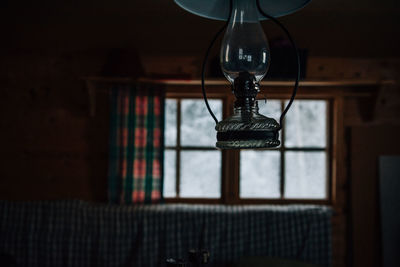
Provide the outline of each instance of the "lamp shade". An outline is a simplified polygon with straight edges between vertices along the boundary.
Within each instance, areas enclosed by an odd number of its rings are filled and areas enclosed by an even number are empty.
[[[176,4],[177,4],[184,9],[189,12],[199,16],[211,19],[220,20],[227,20],[229,13],[230,0],[174,0]],[[302,8],[308,4],[312,0],[260,0],[260,4],[263,10],[273,17],[278,17],[290,14]],[[259,19],[262,20],[267,19],[259,13]]]

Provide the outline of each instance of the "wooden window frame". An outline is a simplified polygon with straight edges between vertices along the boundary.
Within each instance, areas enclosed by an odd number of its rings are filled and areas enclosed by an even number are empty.
[[[227,204],[231,205],[252,204],[307,204],[330,205],[333,203],[335,190],[334,189],[333,169],[334,155],[333,148],[335,104],[335,98],[329,95],[323,94],[300,94],[295,99],[314,100],[323,100],[327,102],[327,139],[326,148],[322,149],[318,149],[318,151],[326,151],[327,169],[327,199],[306,199],[284,198],[283,192],[284,188],[284,183],[282,175],[284,175],[284,167],[282,163],[284,155],[284,151],[307,151],[307,148],[284,148],[282,144],[277,150],[281,153],[281,198],[240,198],[240,150],[222,150],[221,175],[221,197],[217,199],[205,198],[183,198],[177,197],[169,198],[165,198],[165,203],[187,203],[210,204]],[[229,92],[222,92],[220,87],[207,95],[209,99],[221,99],[223,104],[223,117],[225,118],[232,113],[234,100],[234,96]],[[202,99],[202,95],[200,90],[196,92],[189,85],[188,88],[179,88],[179,92],[174,88],[167,87],[166,98],[181,99],[189,98],[192,99]],[[289,98],[291,95],[284,91],[272,94],[268,94],[268,98],[272,100],[282,100],[282,105],[284,105],[284,100]],[[200,150],[203,148],[193,147],[193,150]],[[177,167],[176,176],[181,175]],[[313,147],[308,151],[316,151]],[[180,160],[177,153],[176,161]],[[181,123],[177,121],[177,128]],[[178,194],[178,185],[175,186]],[[180,183],[177,177],[176,183]],[[222,89],[226,90],[225,85]],[[209,147],[205,150],[211,150]]]

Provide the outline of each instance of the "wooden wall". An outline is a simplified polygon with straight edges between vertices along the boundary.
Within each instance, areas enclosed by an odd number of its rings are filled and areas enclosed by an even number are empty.
[[[398,85],[391,85],[381,86],[375,95],[368,97],[346,97],[343,106],[343,126],[345,131],[344,150],[345,161],[343,167],[343,177],[336,177],[339,184],[337,193],[341,203],[337,206],[344,209],[333,217],[333,254],[334,266],[349,266],[360,267],[381,265],[381,255],[378,204],[378,156],[388,154],[400,154],[400,143],[398,138],[400,126],[400,89],[398,84],[400,68],[398,59],[377,59],[311,58],[308,67],[308,77],[321,78],[334,78],[389,79],[395,80]]]
[[[106,197],[106,187],[108,126],[107,97],[99,98],[98,117],[88,117],[88,96],[84,82],[79,80],[79,76],[86,70],[91,69],[96,70],[96,64],[97,58],[91,58],[89,54],[80,59],[80,64],[74,64],[76,55],[65,58],[60,58],[28,53],[9,54],[1,64],[0,130],[1,134],[0,193],[1,199],[18,200],[33,200],[74,198],[95,201],[104,201]]]
[[[44,1],[5,1],[1,2],[0,85],[0,199],[15,200],[63,199],[71,198],[102,202],[106,200],[108,124],[108,96],[104,91],[96,95],[97,104],[96,115],[91,118],[88,92],[82,77],[96,75],[133,76],[146,74],[152,76],[198,77],[200,63],[209,39],[221,23],[194,16],[180,9],[172,1],[158,1],[156,9],[153,1],[135,1],[129,0],[113,1]],[[292,32],[300,47],[308,49],[310,57],[306,77],[316,79],[399,79],[400,33],[399,6],[395,0],[333,1],[313,1],[305,10],[281,19]],[[380,258],[377,245],[379,238],[377,227],[375,157],[386,150],[379,150],[381,139],[388,143],[399,144],[395,137],[386,133],[395,133],[399,124],[400,108],[399,87],[382,87],[374,98],[347,98],[343,104],[344,119],[343,126],[348,134],[345,143],[346,166],[341,189],[342,213],[334,218],[334,266],[378,266]],[[270,40],[282,37],[282,33],[267,21],[264,26]],[[371,138],[375,148],[370,150],[364,147]],[[390,153],[400,153],[394,145]],[[354,224],[363,218],[369,222]],[[369,171],[363,167],[368,163]]]
[[[398,141],[400,134],[400,125],[382,125],[366,126],[365,125],[352,127],[351,132],[351,145],[350,149],[351,169],[351,179],[348,186],[351,190],[351,220],[352,228],[350,231],[353,245],[352,250],[353,266],[380,266],[382,263],[381,259],[382,255],[379,208],[379,182],[378,178],[379,168],[378,162],[379,156],[386,155],[400,155],[400,142]]]

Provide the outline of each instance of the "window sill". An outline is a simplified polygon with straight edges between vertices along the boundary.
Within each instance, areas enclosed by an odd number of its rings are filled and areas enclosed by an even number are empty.
[[[165,198],[164,202],[168,204],[210,204],[231,205],[235,205],[239,206],[244,205],[290,205],[294,204],[299,205],[303,204],[306,205],[319,205],[332,206],[333,204],[331,200],[325,199],[240,199],[236,201],[225,201],[221,199],[192,198]]]

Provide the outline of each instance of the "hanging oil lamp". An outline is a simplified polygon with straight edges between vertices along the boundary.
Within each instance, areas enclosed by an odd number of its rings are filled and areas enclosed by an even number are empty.
[[[216,147],[222,149],[260,149],[280,146],[279,133],[282,127],[284,117],[294,100],[297,91],[300,74],[300,62],[297,48],[287,29],[275,18],[295,12],[305,6],[311,0],[205,0],[201,1],[195,0],[175,0],[176,3],[184,9],[194,14],[211,19],[223,20],[227,23],[214,37],[207,50],[202,69],[202,87],[204,100],[208,110],[216,123],[217,138]],[[260,23],[262,19],[270,19],[283,29],[292,44],[297,63],[297,75],[293,92],[289,102],[281,115],[279,123],[274,119],[260,114],[256,97],[260,90],[260,82],[266,74],[270,63],[270,52],[267,40]],[[232,86],[232,91],[236,98],[233,115],[219,122],[209,106],[204,86],[205,66],[210,50],[220,34],[226,29],[220,52],[220,65],[225,76]]]

